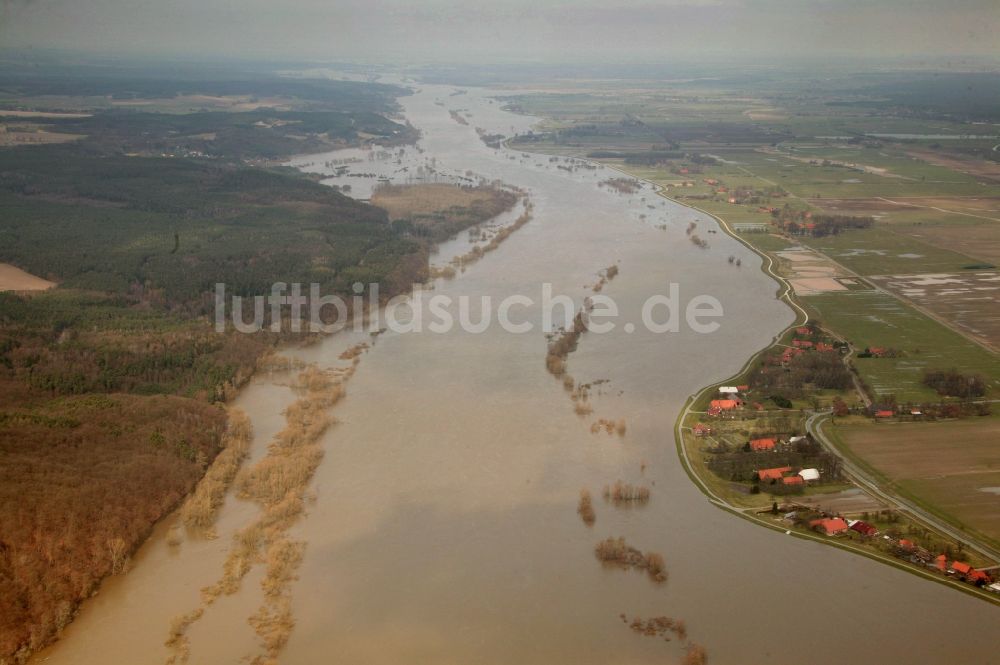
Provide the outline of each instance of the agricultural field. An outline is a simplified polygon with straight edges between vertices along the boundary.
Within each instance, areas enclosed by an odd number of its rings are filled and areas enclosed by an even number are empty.
[[[980,223],[976,224],[960,224],[913,227],[909,229],[900,229],[898,233],[905,233],[930,245],[964,254],[976,260],[991,264],[1000,264],[1000,234],[996,225]]]
[[[931,273],[870,277],[872,282],[940,318],[964,333],[995,350],[1000,349],[1000,272],[967,270],[960,273]]]
[[[892,227],[878,222],[871,228],[853,230],[844,233],[816,238],[802,238],[803,242],[860,275],[883,275],[893,273],[934,273],[963,270],[968,266],[978,263],[973,258],[923,242],[911,236],[896,232]]]
[[[996,443],[1000,436],[1000,417],[992,416],[958,421],[925,423],[884,423],[877,425],[845,425],[827,429],[852,457],[859,459],[896,490],[911,498],[918,504],[959,526],[1000,545],[1000,447]]]
[[[41,278],[26,272],[15,266],[4,263],[0,263],[0,291],[39,291],[48,289],[55,286],[55,283]]]
[[[940,399],[935,392],[922,384],[923,371],[931,369],[956,369],[964,373],[984,375],[991,390],[1000,389],[1000,358],[940,323],[926,316],[887,293],[879,291],[849,291],[817,295],[803,299],[804,303],[824,325],[843,335],[859,350],[869,347],[890,347],[898,350],[901,356],[894,358],[855,358],[854,363],[862,377],[876,395],[894,395],[901,401],[936,401]]]
[[[42,125],[31,123],[18,122],[16,123],[0,123],[0,147],[6,147],[22,145],[39,145],[71,142],[83,138],[83,134],[64,133],[49,131]]]

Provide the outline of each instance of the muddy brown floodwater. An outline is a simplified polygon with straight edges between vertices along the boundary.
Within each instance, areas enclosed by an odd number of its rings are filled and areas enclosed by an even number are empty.
[[[339,422],[321,438],[326,454],[310,485],[315,497],[288,535],[306,543],[305,557],[290,588],[295,626],[279,660],[285,663],[420,664],[671,663],[683,657],[680,642],[638,636],[619,617],[681,617],[692,641],[705,645],[711,663],[885,663],[996,663],[1000,609],[853,554],[760,528],[713,507],[684,474],[677,457],[671,428],[687,395],[730,374],[793,319],[789,309],[775,299],[776,285],[759,270],[759,260],[699,213],[659,198],[649,188],[622,194],[597,184],[617,174],[562,160],[488,148],[474,130],[508,134],[528,128],[533,119],[507,113],[483,90],[452,97],[453,87],[422,86],[402,101],[407,118],[424,133],[418,149],[331,153],[292,160],[300,168],[324,173],[362,199],[380,177],[399,182],[493,178],[526,189],[534,206],[534,219],[454,279],[436,281],[433,294],[473,296],[476,317],[481,296],[529,295],[537,304],[515,309],[513,317],[535,323],[535,332],[514,335],[491,325],[484,333],[383,333],[365,354],[333,414]],[[199,589],[217,580],[233,532],[256,518],[258,505],[228,496],[212,541],[189,534],[180,546],[167,545],[165,523],[139,552],[129,575],[109,580],[58,642],[35,660],[51,664],[164,663],[170,618],[199,607]],[[621,272],[601,292],[615,299],[622,315],[611,334],[585,333],[568,363],[577,381],[608,380],[591,390],[592,415],[577,416],[562,384],[545,370],[546,340],[539,328],[542,282],[582,303],[599,270],[617,262]],[[254,567],[236,594],[221,597],[189,631],[190,663],[236,663],[261,651],[248,617],[260,605],[262,566]],[[682,304],[699,293],[718,297],[726,312],[716,333],[625,331],[649,295],[667,292],[677,282]],[[254,460],[284,424],[283,410],[294,398],[287,373],[261,374],[235,400],[254,420]],[[599,540],[621,536],[641,551],[663,553],[670,580],[655,585],[643,571],[601,566],[592,551]],[[347,331],[294,354],[321,367],[343,367],[340,352],[368,336]],[[652,489],[648,503],[619,510],[601,499],[601,487],[618,479]],[[575,511],[583,487],[593,494],[596,523],[588,528]],[[628,422],[624,436],[590,432],[599,417]],[[437,264],[468,249],[465,235],[441,246]],[[690,220],[711,247],[699,250],[684,235]],[[468,113],[468,126],[454,122],[448,111]],[[729,255],[741,258],[742,269],[728,264]]]

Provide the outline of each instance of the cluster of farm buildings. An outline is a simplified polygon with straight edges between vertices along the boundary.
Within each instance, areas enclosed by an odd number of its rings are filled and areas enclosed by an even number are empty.
[[[994,575],[997,569],[977,569],[964,561],[952,560],[944,553],[935,556],[926,549],[905,538],[897,538],[887,534],[882,534],[876,526],[864,520],[848,519],[838,515],[823,514],[815,517],[802,517],[816,514],[806,507],[798,507],[783,515],[784,521],[808,528],[813,531],[832,537],[843,537],[852,533],[857,534],[864,540],[871,540],[881,537],[895,556],[940,572],[945,575],[978,587],[982,587],[994,593],[1000,593],[1000,583],[995,582]]]

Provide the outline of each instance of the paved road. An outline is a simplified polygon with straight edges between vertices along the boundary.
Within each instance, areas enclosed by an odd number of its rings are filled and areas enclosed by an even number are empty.
[[[856,485],[872,496],[893,508],[909,515],[961,543],[966,547],[1000,564],[1000,551],[973,538],[962,531],[899,496],[885,490],[864,470],[843,455],[829,440],[823,432],[823,426],[830,413],[826,411],[812,413],[807,419],[805,428],[830,452],[838,456],[846,473]]]

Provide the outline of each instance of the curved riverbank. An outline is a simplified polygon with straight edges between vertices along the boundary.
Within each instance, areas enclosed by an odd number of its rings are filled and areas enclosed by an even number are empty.
[[[771,255],[758,249],[734,230],[725,219],[707,210],[666,195],[664,186],[614,166],[579,157],[571,158],[621,173],[626,177],[653,187],[657,195],[674,203],[696,211],[713,219],[728,236],[739,242],[761,259],[760,269],[779,284],[777,299],[784,302],[795,312],[796,318],[785,328],[774,336],[771,342],[751,355],[737,372],[722,380],[710,383],[688,397],[677,416],[673,430],[676,450],[684,470],[693,483],[715,506],[756,524],[796,537],[818,542],[858,554],[963,592],[999,606],[1000,597],[955,579],[945,577],[867,548],[814,533],[789,528],[760,518],[750,509],[734,505],[718,494],[694,467],[684,441],[685,423],[692,414],[692,408],[721,386],[743,383],[747,373],[760,359],[762,355],[773,349],[794,328],[808,324],[811,318],[805,308],[796,300],[793,288],[787,279],[775,271],[775,261]],[[957,538],[951,531],[900,499],[873,489],[869,483],[859,482],[855,473],[848,472],[853,484],[872,496],[905,513],[912,520],[937,533],[949,538]],[[840,451],[823,439],[822,432],[817,431],[816,435],[827,449],[843,458]],[[807,430],[813,432],[813,423],[820,414],[816,413],[808,419]],[[973,548],[992,557],[991,551],[973,542]],[[516,148],[530,154],[547,155]]]

